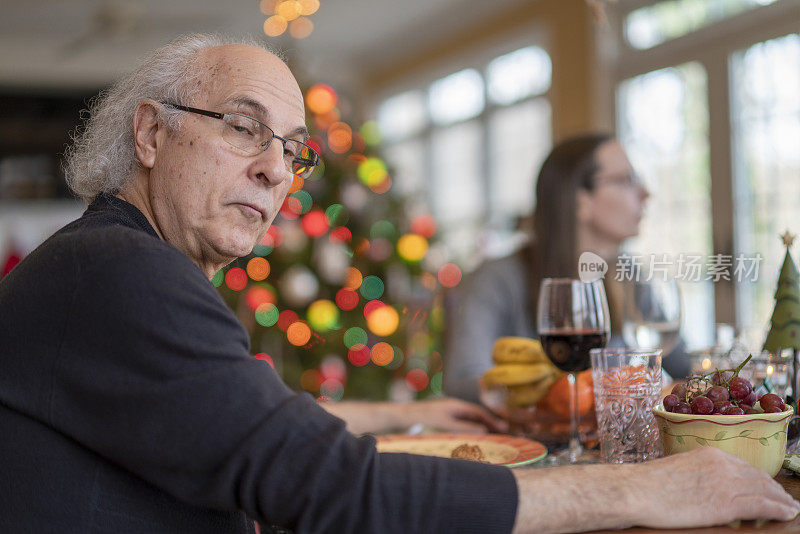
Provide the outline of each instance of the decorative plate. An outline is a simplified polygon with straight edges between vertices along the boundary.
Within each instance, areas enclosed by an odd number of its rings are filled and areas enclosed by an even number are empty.
[[[450,458],[454,449],[463,445],[478,446],[486,463],[511,467],[517,467],[536,462],[544,458],[548,452],[541,443],[525,438],[496,434],[430,434],[413,436],[397,435],[376,436],[378,452],[398,452]]]

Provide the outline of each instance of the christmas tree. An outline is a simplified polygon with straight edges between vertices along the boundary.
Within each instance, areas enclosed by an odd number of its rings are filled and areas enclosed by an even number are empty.
[[[374,399],[407,398],[441,392],[441,357],[437,349],[441,324],[440,288],[454,286],[462,279],[459,267],[446,261],[443,249],[435,243],[436,223],[432,217],[392,193],[390,172],[376,153],[379,142],[377,124],[369,121],[356,130],[342,119],[337,92],[319,83],[305,93],[313,135],[308,142],[322,157],[322,163],[306,181],[296,176],[287,198],[268,233],[249,257],[238,260],[216,275],[213,281],[250,333],[254,356],[272,363],[290,386],[334,401],[345,397]]]
[[[775,295],[775,306],[770,321],[771,327],[764,343],[763,349],[771,352],[778,353],[783,349],[800,349],[800,274],[790,254],[789,249],[793,242],[794,238],[787,230],[782,237],[787,250],[778,280]]]

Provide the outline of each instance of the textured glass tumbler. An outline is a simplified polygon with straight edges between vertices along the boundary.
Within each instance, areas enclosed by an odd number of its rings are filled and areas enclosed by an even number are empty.
[[[660,457],[662,453],[658,427],[652,412],[653,407],[659,404],[662,380],[661,350],[605,349],[594,349],[590,351],[599,437],[603,461],[607,463],[629,463],[640,462]]]

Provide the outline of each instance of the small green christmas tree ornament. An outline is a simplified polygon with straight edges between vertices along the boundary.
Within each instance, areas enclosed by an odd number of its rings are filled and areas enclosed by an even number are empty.
[[[788,230],[781,237],[786,247],[786,253],[777,284],[775,295],[775,306],[770,321],[770,329],[763,346],[763,350],[778,354],[784,349],[800,350],[800,274],[790,254],[789,250],[795,238]]]

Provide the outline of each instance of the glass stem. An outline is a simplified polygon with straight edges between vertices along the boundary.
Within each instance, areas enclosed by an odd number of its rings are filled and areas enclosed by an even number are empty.
[[[575,373],[569,372],[568,377],[570,396],[570,417],[571,429],[569,447],[569,453],[572,460],[574,460],[582,453],[582,448],[580,440],[579,427],[580,418],[578,402],[578,392],[577,377]]]

